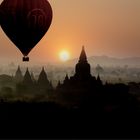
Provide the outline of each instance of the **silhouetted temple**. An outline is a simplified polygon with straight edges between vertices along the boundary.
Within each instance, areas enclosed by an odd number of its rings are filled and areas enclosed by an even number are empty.
[[[47,75],[44,69],[44,67],[43,67],[41,72],[40,72],[38,80],[35,79],[33,72],[31,72],[31,75],[28,69],[27,67],[27,69],[25,73],[25,74],[22,79],[21,78],[17,85],[17,92],[25,94],[29,94],[30,93],[34,95],[37,94],[44,94],[44,95],[49,93],[52,92],[53,88],[53,87],[50,81],[48,80]],[[18,69],[16,73],[18,73],[15,75],[19,75],[15,77],[19,77],[17,78],[21,77],[19,73],[21,73],[20,68],[19,66]]]
[[[85,98],[88,97],[88,98],[94,94],[94,95],[98,93],[102,87],[102,82],[99,75],[98,76],[97,78],[91,75],[91,69],[90,65],[87,60],[86,51],[85,53],[85,48],[83,47],[80,55],[78,63],[77,63],[75,68],[75,72],[74,76],[69,77],[67,73],[66,76],[62,84],[59,82],[57,87],[57,91],[60,93],[60,97],[62,94],[62,98],[66,98],[65,101],[66,99],[68,104],[69,100],[71,103],[78,103]]]
[[[49,85],[49,81],[47,77],[47,75],[44,69],[44,68],[43,66],[41,73],[40,72],[39,77],[37,83],[42,86],[46,86]]]
[[[73,76],[69,78],[67,74],[66,75],[65,80],[64,78],[63,84],[58,83],[60,84],[58,84],[58,88],[60,87],[64,87],[65,85],[74,87],[78,87],[79,89],[79,85],[81,87],[88,87],[92,86],[93,88],[93,86],[102,85],[102,81],[100,80],[100,76],[98,75],[97,79],[93,76],[91,74],[91,68],[89,62],[88,64],[86,53],[84,47],[83,47],[80,55],[78,63],[77,63],[75,68],[75,72],[74,76]]]
[[[47,75],[44,69],[44,68],[43,66],[41,73],[40,72],[39,77],[37,81],[37,84],[39,92],[42,93],[49,91],[51,91],[53,88],[51,83],[48,79]]]
[[[30,73],[29,72],[28,67],[23,78],[22,84],[23,83],[25,85],[29,85],[33,84],[33,81]]]
[[[16,82],[17,83],[22,81],[23,80],[23,76],[19,65],[18,68],[15,74],[14,79]]]
[[[86,53],[84,47],[83,47],[80,55],[78,63],[76,64],[74,76],[69,77],[67,73],[62,85],[59,80],[56,90],[57,96],[60,100],[59,102],[65,105],[67,105],[71,107],[82,108],[86,110],[94,109],[94,111],[104,111],[121,110],[130,111],[129,105],[130,106],[134,109],[135,103],[135,99],[133,99],[129,93],[128,95],[128,88],[126,85],[122,84],[107,84],[103,85],[99,75],[97,77],[92,76],[90,71],[91,69],[89,62],[88,64]]]

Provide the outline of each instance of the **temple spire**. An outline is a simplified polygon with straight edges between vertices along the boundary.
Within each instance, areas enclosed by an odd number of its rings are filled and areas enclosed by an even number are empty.
[[[66,76],[64,80],[64,83],[67,84],[69,80],[68,74],[66,74]]]
[[[98,73],[97,79],[97,83],[100,85],[102,85],[102,82],[100,78],[100,75]]]
[[[42,67],[42,70],[40,74],[38,79],[38,83],[42,84],[46,84],[47,83],[48,85],[49,81],[47,75],[45,71],[44,67]]]
[[[87,58],[84,46],[83,45],[82,50],[79,58],[79,62],[76,64],[75,72],[76,70],[76,76],[79,76],[79,78],[82,78],[80,79],[85,78],[90,76],[90,64],[88,64]]]
[[[83,45],[82,50],[79,58],[79,62],[87,62],[87,58],[85,50],[85,47]]]
[[[68,74],[66,74],[65,80],[69,80]]]
[[[23,77],[19,64],[16,72],[15,75],[15,77],[14,78],[16,82],[21,82],[23,79]]]
[[[28,84],[32,84],[32,82],[33,82],[30,74],[28,68],[27,68],[23,79],[23,83]]]

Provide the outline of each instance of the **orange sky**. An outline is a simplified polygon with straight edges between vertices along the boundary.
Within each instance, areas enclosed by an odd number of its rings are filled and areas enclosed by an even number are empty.
[[[29,56],[32,61],[44,61],[49,62],[54,61],[58,61],[59,52],[62,50],[68,50],[70,53],[72,58],[78,57],[81,50],[82,45],[85,45],[88,56],[95,55],[105,55],[119,57],[140,56],[140,0],[50,0],[53,10],[53,15],[54,15],[52,24],[48,32],[43,38],[31,52]],[[0,28],[0,55],[2,60],[21,61],[22,55],[18,49],[11,42]]]

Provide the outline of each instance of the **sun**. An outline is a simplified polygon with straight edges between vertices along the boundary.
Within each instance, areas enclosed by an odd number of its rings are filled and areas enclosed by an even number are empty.
[[[69,60],[70,58],[70,53],[68,51],[64,50],[60,52],[59,55],[60,60],[64,62]]]

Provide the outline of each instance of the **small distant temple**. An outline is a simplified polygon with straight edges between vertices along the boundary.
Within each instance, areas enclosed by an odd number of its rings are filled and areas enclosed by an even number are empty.
[[[53,87],[51,83],[48,79],[47,74],[45,71],[44,67],[43,67],[38,79],[37,82],[38,91],[41,93],[45,93],[46,92],[47,93],[51,91],[52,91]]]
[[[46,73],[44,69],[44,67],[43,67],[38,79],[37,82],[40,86],[48,86],[50,84]]]
[[[53,89],[53,87],[50,81],[49,81],[46,73],[44,67],[42,69],[39,75],[39,76],[38,80],[35,80],[33,73],[30,73],[28,69],[29,68],[27,68],[25,73],[23,77],[20,69],[20,67],[18,67],[15,77],[16,78],[14,79],[19,81],[15,81],[18,83],[17,88],[19,93],[27,94],[31,93],[32,94],[45,94],[52,91]]]
[[[27,67],[24,77],[23,78],[22,84],[23,82],[24,85],[28,85],[29,86],[33,84],[33,81],[30,73]]]
[[[15,74],[14,79],[16,83],[18,83],[22,81],[23,79],[23,77],[20,66],[18,66],[18,68]]]

